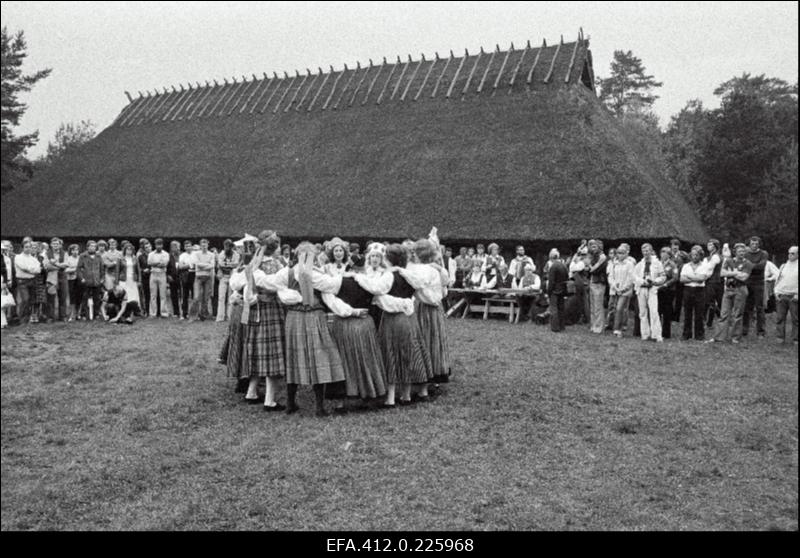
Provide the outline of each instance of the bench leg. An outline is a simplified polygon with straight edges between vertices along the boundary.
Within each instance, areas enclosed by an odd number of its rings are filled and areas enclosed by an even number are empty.
[[[514,321],[515,310],[514,309],[514,303],[512,302],[510,303],[509,316],[509,323],[513,323]]]
[[[483,320],[487,320],[488,319],[489,309],[489,303],[487,300],[485,303],[484,309]]]

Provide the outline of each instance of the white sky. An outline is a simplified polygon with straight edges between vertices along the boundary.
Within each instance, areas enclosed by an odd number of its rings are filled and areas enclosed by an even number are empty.
[[[794,2],[483,2],[472,3],[362,2],[2,2],[2,24],[11,31],[24,30],[28,44],[27,72],[48,67],[53,69],[51,76],[37,84],[23,100],[29,104],[18,133],[40,130],[40,143],[28,152],[32,158],[42,153],[60,123],[92,119],[99,131],[109,125],[127,102],[124,93],[179,84],[234,76],[322,68],[386,58],[440,54],[483,48],[522,46],[528,38],[536,46],[544,38],[552,45],[563,33],[565,40],[575,40],[580,26],[590,38],[596,75],[607,76],[614,49],[632,50],[657,79],[664,82],[655,109],[663,125],[691,99],[700,98],[707,106],[718,106],[712,91],[723,81],[746,72],[781,78],[793,84],[798,78],[798,4]]]

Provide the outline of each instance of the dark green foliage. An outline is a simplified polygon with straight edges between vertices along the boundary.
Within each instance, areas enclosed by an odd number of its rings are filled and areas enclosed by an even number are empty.
[[[29,178],[23,154],[27,148],[35,144],[38,138],[38,132],[16,136],[14,130],[28,107],[19,98],[19,94],[30,91],[33,85],[50,74],[51,69],[41,70],[25,76],[22,67],[27,54],[27,47],[23,32],[19,31],[14,35],[9,33],[7,27],[3,26],[1,31],[0,76],[2,80],[0,99],[1,127],[0,125],[2,177],[2,188],[5,192]]]
[[[54,139],[48,143],[46,155],[36,161],[37,170],[51,165],[73,151],[80,148],[96,136],[96,131],[94,123],[88,120],[83,120],[77,123],[62,123],[56,131]]]
[[[715,110],[705,110],[699,102],[693,101],[673,118],[664,137],[669,171],[680,191],[695,203],[706,225],[717,236],[737,241],[755,233],[764,237],[768,246],[782,249],[787,245],[796,241],[798,224],[797,201],[797,160],[798,116],[797,85],[791,86],[779,79],[745,74],[727,81],[714,91],[721,97],[721,107]]]

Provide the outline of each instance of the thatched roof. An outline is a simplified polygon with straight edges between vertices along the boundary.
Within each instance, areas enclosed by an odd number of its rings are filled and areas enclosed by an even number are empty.
[[[696,214],[668,183],[662,173],[595,98],[589,41],[580,36],[576,42],[469,54],[357,66],[353,68],[179,89],[134,99],[107,128],[82,149],[34,178],[30,186],[2,197],[2,235],[16,237],[21,235],[219,237],[272,228],[289,237],[401,238],[423,234],[434,224],[445,239],[550,240],[578,239],[590,235],[608,239],[677,237],[696,241],[706,236]]]

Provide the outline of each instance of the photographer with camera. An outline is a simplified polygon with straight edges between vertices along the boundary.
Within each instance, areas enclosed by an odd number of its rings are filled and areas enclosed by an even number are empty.
[[[754,265],[745,256],[748,248],[742,243],[737,243],[734,247],[735,257],[725,259],[720,274],[725,284],[721,313],[715,336],[705,342],[710,343],[726,340],[732,336],[732,343],[739,343],[742,333],[743,312],[748,293],[747,283]]]
[[[658,288],[666,282],[666,276],[663,265],[655,255],[651,244],[646,243],[641,246],[642,260],[634,267],[634,285],[638,303],[642,339],[646,340],[651,337],[657,342],[663,342],[662,332],[658,308]]]

